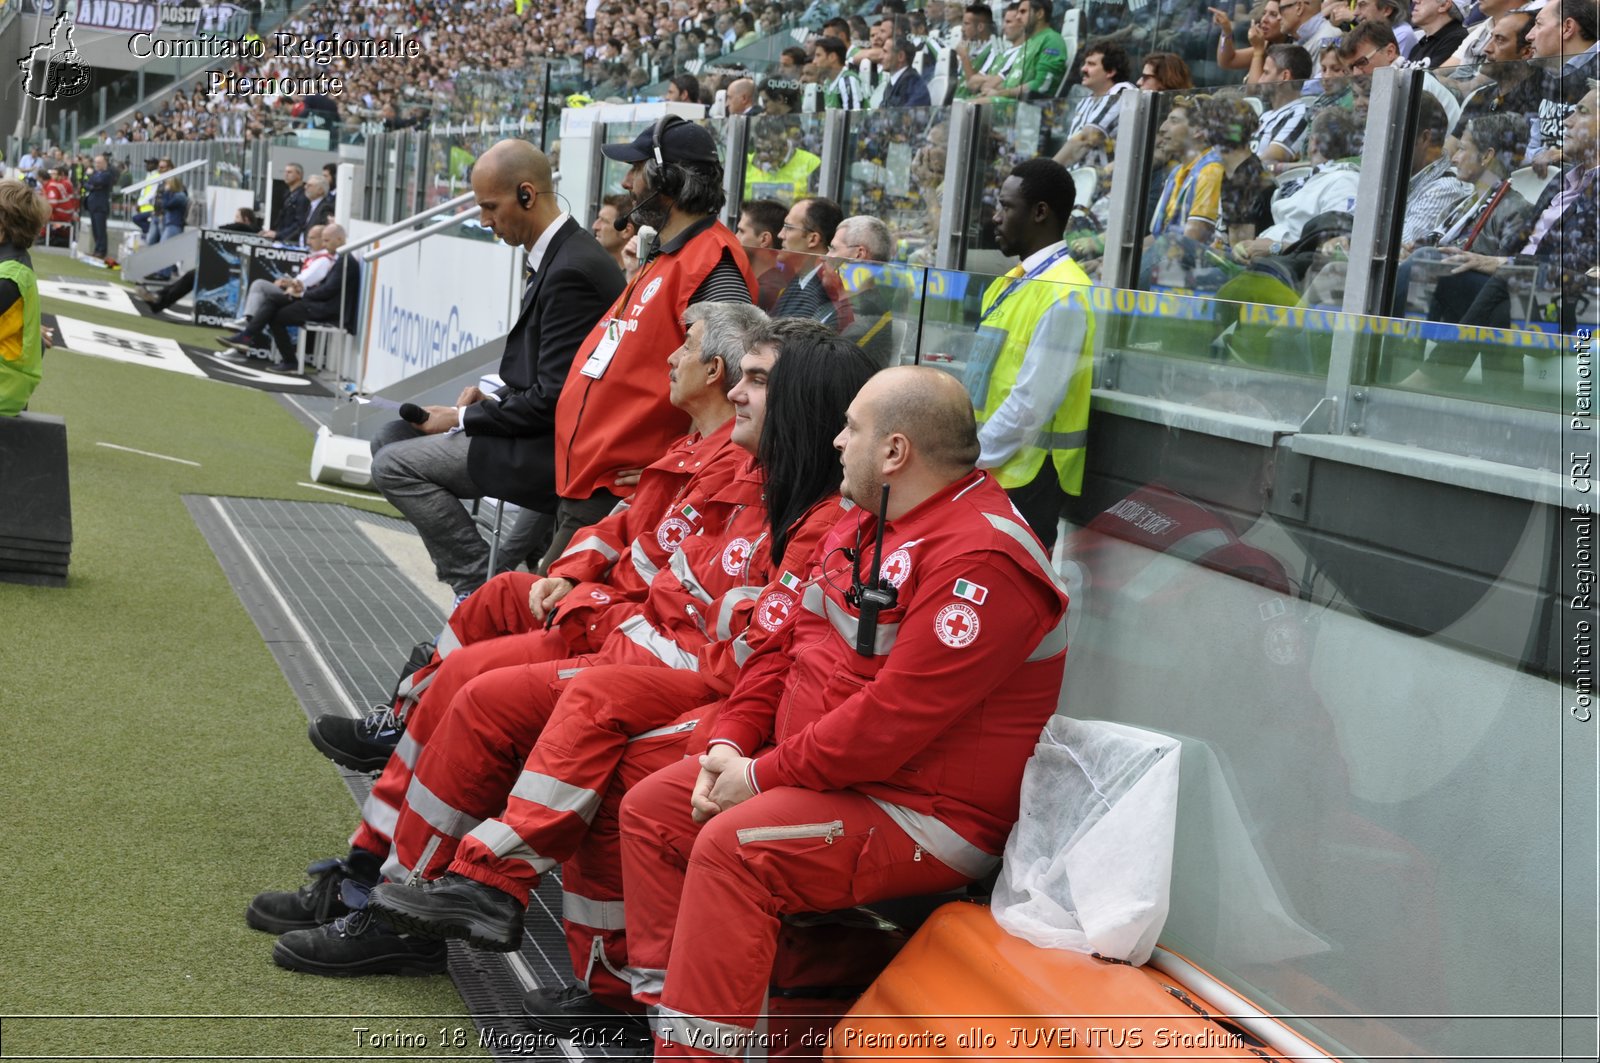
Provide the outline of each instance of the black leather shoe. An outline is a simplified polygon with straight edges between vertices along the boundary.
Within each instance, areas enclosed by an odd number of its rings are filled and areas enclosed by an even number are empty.
[[[281,967],[301,972],[334,977],[383,974],[424,975],[444,972],[449,964],[446,942],[404,936],[373,916],[368,910],[361,909],[323,926],[283,934],[273,949],[273,960]]]
[[[280,374],[300,375],[300,367],[296,361],[287,359],[278,359],[265,367],[268,371]]]
[[[246,909],[246,922],[253,928],[275,934],[282,934],[296,930],[316,928],[348,913],[349,909],[342,899],[341,888],[345,879],[352,879],[370,886],[377,881],[376,875],[367,880],[358,874],[345,859],[331,858],[313,863],[307,870],[312,880],[297,891],[268,891],[257,895]]]
[[[368,899],[368,906],[400,929],[428,938],[461,938],[476,948],[505,952],[517,951],[522,941],[525,907],[505,892],[459,875],[447,874],[439,879],[412,886],[387,882],[375,888]]]
[[[651,1031],[643,1014],[623,1012],[600,1003],[589,992],[585,985],[579,983],[550,989],[536,988],[528,991],[523,998],[523,1010],[528,1026],[566,1039],[583,1030],[602,1030],[617,1031],[620,1040],[648,1039]]]
[[[339,765],[355,771],[369,772],[382,770],[403,734],[403,725],[396,719],[391,705],[376,705],[361,721],[341,715],[326,714],[317,718],[308,727],[308,738],[319,751]]]

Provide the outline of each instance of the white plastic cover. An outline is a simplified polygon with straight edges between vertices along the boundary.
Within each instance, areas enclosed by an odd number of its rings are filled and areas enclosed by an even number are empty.
[[[1142,965],[1149,959],[1168,914],[1179,781],[1179,742],[1176,738],[1118,724],[1056,716],[1048,722],[1026,767],[1021,792],[1021,817],[1006,843],[1002,872],[993,894],[992,909],[998,923],[1009,932],[1041,947],[1069,949]]]

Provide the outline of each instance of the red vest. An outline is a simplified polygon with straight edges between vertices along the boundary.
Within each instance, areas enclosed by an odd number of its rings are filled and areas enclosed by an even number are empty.
[[[734,235],[718,221],[673,252],[658,254],[647,264],[586,338],[574,358],[556,408],[556,493],[567,499],[585,499],[602,489],[624,497],[632,491],[612,483],[618,471],[651,466],[688,427],[688,417],[669,403],[666,359],[686,338],[682,318],[688,302],[727,250],[743,274],[753,299],[756,284]],[[614,353],[602,368],[595,364],[610,331],[616,338]]]

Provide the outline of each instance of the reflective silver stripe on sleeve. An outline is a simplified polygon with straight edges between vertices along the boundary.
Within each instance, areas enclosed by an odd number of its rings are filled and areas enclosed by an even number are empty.
[[[1029,663],[1053,657],[1067,649],[1067,624],[1066,617],[1065,615],[1051,631],[1047,633],[1026,659]]]
[[[813,584],[805,590],[802,601],[804,607],[816,615],[825,617],[849,646],[855,647],[859,628],[859,621],[827,596],[819,584]],[[897,638],[899,625],[895,623],[878,623],[874,644],[874,656],[885,656],[889,654]]]
[[[709,604],[713,599],[700,583],[690,567],[686,554],[681,548],[674,550],[669,559],[669,568],[687,592],[699,601]]]
[[[563,890],[562,895],[562,914],[566,920],[588,927],[601,930],[621,930],[626,929],[623,901],[600,901]]]
[[[454,808],[435,795],[414,776],[410,782],[406,796],[406,804],[434,829],[452,838],[460,838],[480,822],[479,818]]]
[[[386,838],[392,839],[398,820],[398,810],[370,793],[362,805],[361,818],[371,827]]]
[[[870,798],[915,841],[934,857],[954,870],[975,879],[984,876],[999,863],[999,856],[988,853],[970,843],[950,827],[932,815],[916,812],[874,797]]]
[[[623,622],[616,630],[671,668],[698,672],[698,659],[673,641],[657,632],[644,616],[634,616]]]
[[[600,803],[600,795],[592,790],[572,785],[547,774],[525,770],[519,777],[511,792],[511,796],[530,802],[539,804],[554,811],[575,813],[587,823],[591,820]]]
[[[557,674],[558,680],[568,680],[574,677],[584,669],[581,665],[573,667],[558,669]]]
[[[1055,450],[1073,450],[1085,447],[1087,442],[1087,430],[1065,433],[1044,432],[1039,439],[1039,446],[1044,449]]]
[[[746,634],[742,634],[732,641],[732,648],[736,665],[742,668],[755,651],[749,646]]]
[[[435,653],[442,659],[455,650],[461,648],[461,642],[451,626],[447,622],[435,646]]]
[[[764,588],[757,586],[739,586],[725,593],[719,607],[715,623],[715,638],[720,641],[732,638],[731,625],[733,614],[740,603],[757,600]]]
[[[649,730],[636,735],[631,736],[626,740],[630,743],[647,739],[691,731],[697,726],[699,720],[695,719]]]
[[[538,854],[510,827],[497,819],[483,820],[467,835],[486,847],[498,857],[504,859],[521,861],[531,865],[535,872],[542,875],[557,867],[558,861]]]
[[[403,734],[395,749],[395,753],[408,769],[414,770],[417,759],[421,751],[421,744],[408,732]]]
[[[1009,519],[992,513],[983,514],[993,527],[1014,539],[1025,551],[1058,590],[1065,594],[1066,588],[1059,578],[1052,564],[1031,531]]]
[[[564,559],[577,553],[592,550],[598,553],[609,562],[615,562],[621,556],[613,547],[598,536],[589,536],[571,544],[561,553],[560,558]]]
[[[633,543],[630,552],[632,563],[637,573],[646,584],[650,583],[659,572],[659,568],[649,560],[641,543],[636,539]]]
[[[655,1032],[663,1041],[693,1048],[699,1051],[725,1058],[742,1058],[749,1049],[756,1047],[756,1032],[752,1029],[688,1015],[662,1005],[658,1009],[655,1022]]]

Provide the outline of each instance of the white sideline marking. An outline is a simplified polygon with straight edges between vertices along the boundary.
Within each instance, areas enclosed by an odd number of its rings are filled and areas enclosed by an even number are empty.
[[[350,717],[358,719],[365,715],[352,701],[321,652],[264,568],[259,559],[218,499],[213,497],[210,501],[218,516],[227,527],[266,588],[278,605],[297,636]]]
[[[370,493],[364,493],[339,489],[316,483],[303,481],[296,484],[301,487],[319,490],[369,502],[375,501],[383,496]]]
[[[293,405],[305,416],[320,426],[325,426],[326,422],[312,413],[303,405],[295,399],[291,393],[282,393],[285,400]]]
[[[94,444],[98,446],[139,455],[202,468],[201,463],[185,459],[161,454],[101,441]]]

